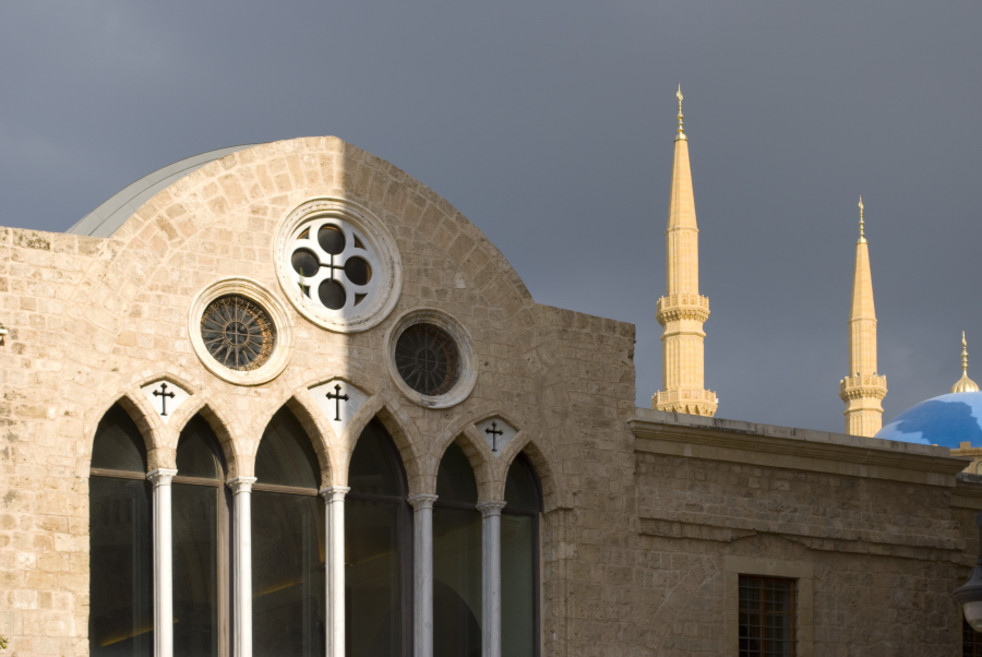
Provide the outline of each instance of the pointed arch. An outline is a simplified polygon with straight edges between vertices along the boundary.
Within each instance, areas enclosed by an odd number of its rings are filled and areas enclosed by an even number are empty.
[[[482,516],[478,509],[478,488],[472,465],[460,443],[467,445],[467,441],[456,441],[449,444],[440,458],[437,476],[437,498],[433,506],[432,538],[433,550],[433,613],[435,657],[445,657],[480,654],[482,641],[481,622],[483,615],[482,567],[483,563]]]
[[[330,487],[334,469],[327,437],[333,434],[332,430],[321,423],[319,409],[315,406],[311,406],[310,394],[303,394],[303,391],[298,391],[284,403],[283,408],[288,408],[303,428],[317,457],[319,469],[319,486],[324,487]]]
[[[547,513],[558,508],[572,508],[572,504],[569,498],[568,488],[561,473],[560,460],[551,447],[544,447],[521,432],[508,444],[502,457],[507,463],[506,473],[510,468],[519,454],[525,454],[538,477],[542,492],[543,511]],[[499,494],[504,495],[503,486]]]
[[[373,418],[378,420],[383,425],[399,454],[405,474],[408,487],[408,494],[411,495],[423,492],[432,493],[435,486],[435,475],[432,482],[433,486],[427,490],[423,490],[425,475],[423,471],[422,456],[419,451],[419,446],[423,443],[418,436],[413,436],[404,428],[410,423],[399,420],[398,411],[393,411],[389,404],[382,404]],[[352,456],[357,448],[357,441],[352,448]],[[366,426],[370,426],[371,420]]]
[[[220,448],[225,464],[227,480],[239,476],[242,456],[236,449],[236,443],[233,439],[231,430],[226,420],[227,414],[218,408],[214,400],[199,399],[192,405],[193,396],[187,404],[194,410],[183,417],[174,416],[173,422],[181,419],[182,432],[189,422],[199,415],[206,421],[213,432]],[[177,448],[180,449],[180,437]]]
[[[101,650],[108,645],[127,654],[149,656],[153,648],[153,625],[154,621],[151,487],[146,477],[149,453],[143,433],[127,409],[135,406],[124,397],[112,405],[103,415],[94,433],[89,464],[89,648],[92,655],[104,654]]]
[[[181,431],[176,450],[177,473],[171,485],[172,547],[172,575],[173,643],[176,654],[218,655],[226,652],[229,641],[228,633],[222,631],[223,619],[229,617],[231,603],[229,599],[231,511],[225,485],[227,470],[227,459],[216,431],[204,412],[198,412],[187,421]]]
[[[351,657],[373,657],[378,654],[409,655],[413,602],[413,575],[412,571],[413,519],[407,497],[409,483],[402,454],[380,413],[365,426],[351,454],[347,478],[350,488],[345,501],[345,580],[348,593],[345,616],[350,622],[345,653]]]
[[[85,462],[88,469],[91,469],[91,464],[95,442],[99,434],[99,428],[114,409],[120,409],[133,424],[138,432],[145,455],[146,470],[153,470],[158,466],[154,457],[161,441],[159,437],[161,426],[155,415],[139,397],[135,397],[129,394],[125,394],[120,396],[100,410],[99,414],[95,416],[91,433],[91,438],[88,444],[89,449],[88,458]]]
[[[321,473],[314,447],[315,443],[293,410],[297,405],[284,404],[269,420],[257,447],[255,462],[256,481],[251,494],[252,594],[252,635],[254,655],[290,655],[324,654],[326,612],[325,585],[326,544],[324,499],[320,496]]]

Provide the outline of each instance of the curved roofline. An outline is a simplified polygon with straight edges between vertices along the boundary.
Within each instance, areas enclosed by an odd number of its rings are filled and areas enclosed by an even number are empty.
[[[68,229],[68,233],[98,237],[110,237],[131,216],[145,203],[157,193],[187,175],[209,163],[241,150],[258,144],[245,144],[210,151],[180,160],[150,173],[133,182],[112,196]]]

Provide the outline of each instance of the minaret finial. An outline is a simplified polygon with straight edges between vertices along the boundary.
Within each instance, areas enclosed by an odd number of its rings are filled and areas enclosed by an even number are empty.
[[[965,331],[963,329],[962,334],[962,346],[963,348],[961,356],[962,356],[962,365],[963,373],[967,373],[968,361],[967,343],[965,335]]]
[[[967,376],[968,362],[967,344],[964,329],[962,332],[962,351],[961,355],[962,365],[962,376],[951,388],[951,393],[964,392],[979,392],[979,385]]]
[[[864,207],[861,194],[859,200],[858,206],[859,210],[859,230],[860,234],[859,239],[860,242],[865,242],[864,225],[864,217],[863,215]]]
[[[679,83],[676,96],[678,103],[678,113],[677,117],[678,121],[678,133],[676,139],[679,140],[686,140],[686,135],[684,134],[682,105],[683,97],[680,83]]]

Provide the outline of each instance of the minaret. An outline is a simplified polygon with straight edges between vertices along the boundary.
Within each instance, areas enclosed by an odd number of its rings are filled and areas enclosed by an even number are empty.
[[[964,331],[962,331],[962,376],[951,388],[950,393],[971,392],[978,392],[979,388],[978,384],[967,376],[968,360],[967,344]]]
[[[876,322],[868,246],[864,233],[863,204],[860,196],[859,205],[859,238],[857,243],[851,308],[849,324],[850,341],[849,352],[849,375],[840,381],[840,396],[846,404],[846,418],[845,429],[848,434],[871,437],[879,431],[882,425],[882,400],[887,392],[886,377],[877,373],[877,341]]]
[[[699,294],[698,281],[698,235],[687,140],[683,129],[682,96],[680,85],[677,93],[678,105],[678,131],[675,139],[673,171],[666,238],[667,264],[667,294],[658,300],[656,318],[663,328],[662,341],[662,355],[663,375],[662,388],[652,396],[652,407],[658,410],[708,416],[715,415],[718,403],[716,393],[704,388],[704,323],[710,314],[708,298]]]

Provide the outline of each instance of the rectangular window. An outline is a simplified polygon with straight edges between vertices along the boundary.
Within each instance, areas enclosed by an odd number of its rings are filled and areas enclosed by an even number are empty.
[[[795,579],[739,574],[739,657],[796,657],[796,627],[797,583]]]

